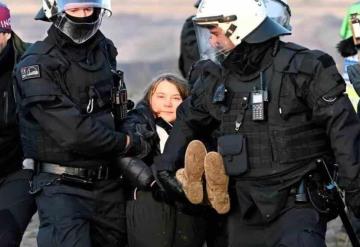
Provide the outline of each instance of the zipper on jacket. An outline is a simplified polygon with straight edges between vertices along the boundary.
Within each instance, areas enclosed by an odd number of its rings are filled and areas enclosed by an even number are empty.
[[[8,92],[6,91],[5,90],[3,94],[4,104],[4,120],[5,126],[7,125],[8,121],[8,113],[9,109],[8,100]]]

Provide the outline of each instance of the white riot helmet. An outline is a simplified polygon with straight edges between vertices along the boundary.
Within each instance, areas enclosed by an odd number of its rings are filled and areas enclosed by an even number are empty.
[[[267,11],[267,15],[272,19],[287,29],[291,31],[292,29],[291,24],[290,26],[291,10],[287,0],[263,0]]]
[[[210,41],[211,38],[210,27],[217,27],[221,29],[224,35],[233,45],[232,47],[235,47],[245,40],[248,43],[261,43],[274,37],[291,33],[286,29],[269,18],[268,18],[265,6],[262,0],[202,0],[197,13],[193,20],[196,27],[197,37],[201,59],[210,59],[216,62],[221,62],[229,54],[231,50],[211,46]]]
[[[98,30],[101,24],[104,15],[111,16],[111,0],[43,0],[43,6],[42,8],[35,18],[39,20],[48,20],[53,21],[55,26],[62,32],[66,35],[76,43],[80,44],[85,42],[91,38]],[[80,18],[72,18],[66,14],[66,11],[75,8],[94,8],[94,11],[90,19],[86,17],[79,21],[75,19],[82,19]]]

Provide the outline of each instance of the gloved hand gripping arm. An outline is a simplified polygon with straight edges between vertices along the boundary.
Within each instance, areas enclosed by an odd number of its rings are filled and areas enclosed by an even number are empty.
[[[117,167],[121,172],[127,181],[129,181],[132,186],[137,188],[141,190],[146,190],[150,189],[151,183],[155,180],[150,167],[141,160],[136,158],[130,157],[117,157],[115,162]]]

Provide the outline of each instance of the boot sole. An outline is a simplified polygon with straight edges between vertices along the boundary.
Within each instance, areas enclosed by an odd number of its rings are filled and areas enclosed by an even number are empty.
[[[219,153],[215,152],[210,152],[206,155],[204,165],[205,171],[206,185],[207,195],[210,203],[213,208],[220,214],[226,214],[230,209],[230,200],[228,192],[229,177],[226,174],[224,165],[222,157]]]
[[[201,141],[195,140],[190,142],[187,148],[185,153],[184,168],[177,170],[176,177],[182,185],[186,196],[191,203],[196,204],[200,204],[203,200],[204,194],[202,181],[202,177],[204,173],[204,162],[207,151],[205,145]]]

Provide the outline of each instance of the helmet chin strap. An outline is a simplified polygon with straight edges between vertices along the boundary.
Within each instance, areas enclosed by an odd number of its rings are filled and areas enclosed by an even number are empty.
[[[237,26],[233,24],[231,24],[229,28],[226,30],[225,35],[226,37],[230,38],[230,36],[234,33],[237,28]]]

